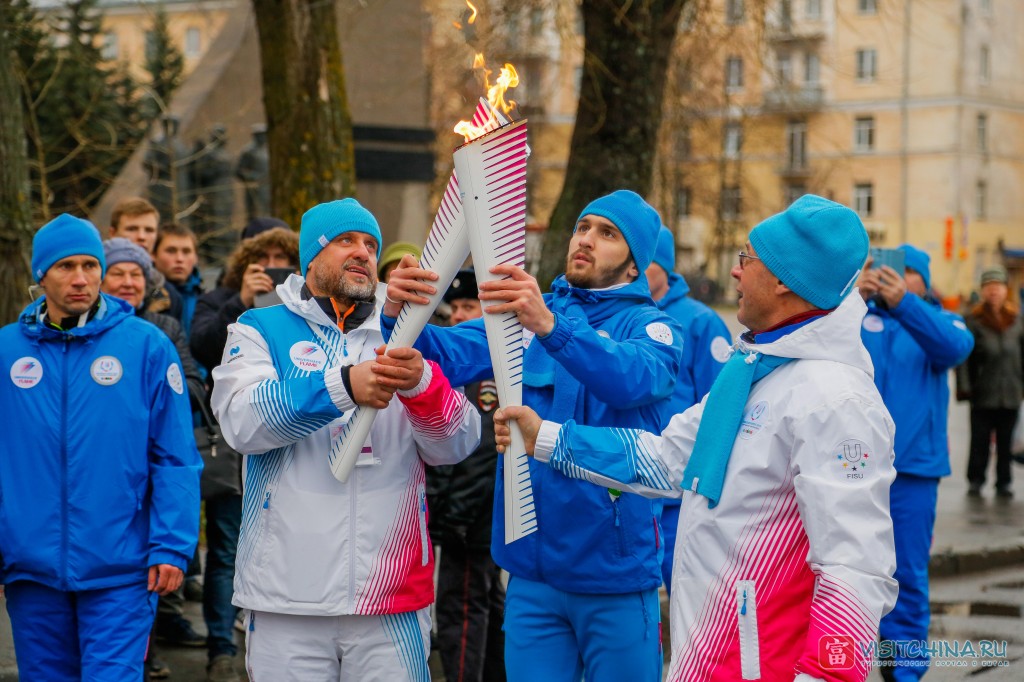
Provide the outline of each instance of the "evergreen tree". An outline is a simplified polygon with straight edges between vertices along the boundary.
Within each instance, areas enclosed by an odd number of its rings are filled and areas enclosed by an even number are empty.
[[[170,101],[171,96],[182,80],[184,69],[184,62],[182,54],[172,40],[168,28],[167,15],[162,6],[154,13],[152,30],[148,33],[145,54],[145,67],[151,76],[150,87],[151,93],[146,102],[145,113],[150,120],[158,118]]]

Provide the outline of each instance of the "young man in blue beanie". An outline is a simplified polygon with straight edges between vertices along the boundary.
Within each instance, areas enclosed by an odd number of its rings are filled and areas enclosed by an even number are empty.
[[[747,328],[705,400],[675,417],[660,436],[637,429],[597,429],[571,420],[561,424],[542,420],[526,408],[502,408],[495,417],[498,446],[508,445],[507,419],[518,419],[529,453],[566,475],[651,496],[682,498],[671,598],[672,661],[668,679],[728,682],[744,679],[778,682],[864,681],[870,670],[869,649],[876,641],[879,621],[895,601],[893,537],[888,510],[894,426],[873,383],[871,362],[858,334],[866,305],[852,290],[868,251],[867,234],[854,211],[821,197],[807,195],[755,227],[732,273],[740,300],[738,319]]]
[[[21,680],[140,680],[158,593],[165,594],[179,586],[197,540],[199,516],[199,475],[202,465],[192,436],[191,417],[181,364],[170,340],[159,329],[136,317],[130,304],[99,292],[106,262],[98,231],[89,222],[64,214],[40,228],[33,241],[32,272],[45,294],[24,310],[18,321],[0,329],[0,364],[10,370],[10,382],[0,383],[0,412],[14,416],[0,438],[0,508],[0,583],[4,584]],[[101,415],[117,415],[114,429]]]
[[[672,403],[671,414],[677,414],[700,402],[701,398],[707,394],[731,353],[730,333],[725,323],[718,314],[709,307],[689,296],[689,287],[683,276],[675,272],[676,256],[675,237],[667,227],[661,226],[654,258],[646,272],[653,298],[660,309],[672,317],[683,332],[683,357]],[[674,548],[680,503],[680,499],[665,499],[660,519],[665,551],[662,567],[663,580],[667,590],[671,592],[671,572],[674,556]]]
[[[663,550],[653,502],[639,496],[571,479],[552,469],[530,463],[538,530],[509,545],[504,544],[503,459],[498,459],[491,545],[494,561],[511,574],[505,611],[506,671],[511,682],[558,680],[661,680],[662,656],[658,594]],[[554,280],[551,294],[542,295],[535,279],[519,267],[501,264],[491,271],[504,279],[480,284],[480,298],[487,312],[515,312],[524,329],[523,402],[558,420],[575,419],[591,424],[656,429],[667,421],[682,352],[682,335],[671,319],[654,306],[644,273],[652,259],[661,224],[658,214],[637,193],[621,190],[592,201],[579,215],[570,243],[565,275]],[[437,360],[458,386],[494,376],[482,318],[447,328],[427,327],[416,345],[427,357]],[[411,257],[392,273],[387,293],[392,300],[424,305],[420,292],[434,290],[420,279],[437,279],[434,273],[417,268]],[[389,302],[384,311],[385,334],[389,333],[401,306]]]
[[[212,406],[228,444],[245,455],[241,530],[235,563],[234,604],[247,610],[247,666],[251,681],[369,679],[418,682],[429,679],[429,607],[433,599],[433,557],[427,530],[424,464],[455,464],[474,450],[480,438],[480,417],[461,394],[453,390],[437,366],[424,363],[419,352],[409,348],[384,351],[377,313],[385,295],[376,275],[382,237],[376,219],[353,198],[317,204],[302,216],[298,253],[302,275],[293,274],[277,290],[284,304],[247,310],[230,326],[221,364],[213,370]],[[347,483],[333,477],[329,462],[357,405],[380,410]]]
[[[894,609],[881,621],[882,652],[892,665],[880,668],[884,678],[901,682],[920,679],[928,670],[929,660],[926,646],[930,618],[928,572],[939,480],[950,473],[947,428],[949,394],[948,372],[968,358],[975,340],[960,315],[944,310],[930,293],[930,258],[924,251],[904,243],[905,272],[898,272],[888,266],[866,269],[857,283],[869,309],[860,334],[875,367],[874,380],[896,424],[895,461],[897,476],[891,490],[891,508],[896,544],[896,578],[899,584],[899,596]]]

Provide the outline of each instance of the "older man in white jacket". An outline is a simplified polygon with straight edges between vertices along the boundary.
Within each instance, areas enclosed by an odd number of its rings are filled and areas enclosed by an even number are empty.
[[[736,342],[733,355],[703,402],[674,417],[661,436],[630,429],[603,429],[545,422],[523,408],[504,408],[496,417],[498,444],[507,443],[505,420],[516,417],[535,456],[567,475],[652,496],[682,496],[672,587],[672,662],[668,677],[672,681],[798,680],[864,680],[868,673],[881,616],[891,609],[897,592],[888,489],[895,475],[892,464],[894,425],[872,381],[872,364],[859,336],[865,305],[859,296],[849,296],[868,251],[868,238],[855,212],[821,197],[807,196],[755,227],[733,273],[740,298],[738,318],[749,330]]]
[[[429,605],[433,600],[433,557],[427,530],[424,464],[455,464],[473,451],[480,438],[480,416],[449,384],[435,364],[424,364],[419,353],[409,348],[383,352],[378,313],[384,297],[375,275],[381,235],[374,217],[352,198],[315,206],[303,216],[299,247],[303,277],[294,275],[277,289],[284,305],[250,310],[231,326],[221,365],[214,370],[213,408],[230,445],[245,454],[243,512],[234,583],[236,605],[247,609],[247,667],[254,682],[339,680],[429,680]],[[348,482],[340,483],[331,473],[328,456],[357,404],[381,409]]]

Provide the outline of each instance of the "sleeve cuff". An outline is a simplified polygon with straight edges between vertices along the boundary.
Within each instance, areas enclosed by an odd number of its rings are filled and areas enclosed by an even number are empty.
[[[433,377],[431,363],[424,361],[422,376],[417,386],[412,389],[406,391],[402,390],[397,391],[399,396],[405,398],[414,398],[425,392],[430,385]]]
[[[340,412],[346,412],[356,407],[356,404],[352,396],[350,396],[344,385],[341,369],[336,367],[329,370],[324,373],[324,381],[331,400]]]
[[[560,430],[561,425],[557,423],[544,420],[538,433],[535,445],[534,457],[537,461],[548,462],[555,448]]]
[[[549,352],[557,351],[564,347],[568,342],[572,335],[573,325],[569,324],[566,318],[558,313],[553,313],[555,321],[554,328],[546,335],[536,337]]]
[[[171,565],[183,571],[186,571],[190,559],[184,557],[176,552],[169,550],[157,550],[150,552],[148,566],[153,566],[163,564]]]

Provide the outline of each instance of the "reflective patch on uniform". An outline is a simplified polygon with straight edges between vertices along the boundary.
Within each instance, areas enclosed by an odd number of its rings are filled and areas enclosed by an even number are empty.
[[[875,333],[883,331],[885,326],[883,319],[876,315],[866,315],[862,323],[862,327],[866,331]]]
[[[863,480],[865,476],[873,471],[875,453],[870,451],[869,446],[862,440],[851,438],[840,442],[831,449],[830,458],[834,462],[833,469],[841,479],[850,480]]]
[[[603,330],[599,330],[598,329],[597,334],[603,338],[610,339],[610,335],[607,331]]]
[[[34,387],[41,381],[43,374],[43,368],[39,360],[30,356],[25,356],[17,360],[12,364],[10,372],[10,377],[15,386],[20,388],[27,389]]]
[[[96,383],[107,386],[114,385],[119,382],[123,374],[123,369],[121,363],[116,357],[110,356],[102,356],[94,360],[90,368],[90,375]]]
[[[671,328],[667,325],[663,323],[655,322],[646,326],[646,332],[650,338],[666,345],[671,345],[673,341],[673,336]]]
[[[954,326],[962,330],[967,331],[968,329],[965,323],[961,320],[955,320],[953,323]]]
[[[166,373],[166,377],[169,385],[174,392],[180,395],[184,394],[184,383],[181,371],[177,363],[172,362],[168,367]]]
[[[308,372],[320,371],[326,366],[328,359],[326,354],[322,348],[315,343],[308,341],[301,341],[292,345],[289,351],[289,356],[293,364],[299,369]]]
[[[732,351],[731,345],[727,339],[721,336],[716,336],[712,341],[710,345],[710,353],[714,360],[720,363],[725,363],[731,355]]]
[[[752,439],[762,431],[770,419],[770,407],[767,401],[760,401],[745,409],[742,419],[738,435],[740,439],[748,440]]]
[[[493,411],[498,405],[498,394],[496,384],[493,380],[486,380],[480,382],[477,400],[477,405],[480,410],[485,413]]]

